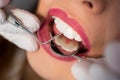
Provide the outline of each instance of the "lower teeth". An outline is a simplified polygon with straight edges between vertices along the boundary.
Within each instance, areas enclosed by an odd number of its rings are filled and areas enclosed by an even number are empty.
[[[71,55],[76,53],[76,56],[78,54],[82,54],[88,51],[87,50],[87,49],[83,47],[82,41],[80,44],[79,42],[79,47],[76,51],[72,52],[71,53],[64,50],[60,50],[60,49],[52,40],[50,44],[52,50],[56,53],[63,56]]]
[[[55,38],[54,43],[55,41],[55,45],[56,43],[59,47],[60,45],[62,49],[66,51],[71,52],[76,51],[78,48],[78,42],[74,41],[76,40],[71,40],[67,38],[63,35],[58,36],[60,37]]]

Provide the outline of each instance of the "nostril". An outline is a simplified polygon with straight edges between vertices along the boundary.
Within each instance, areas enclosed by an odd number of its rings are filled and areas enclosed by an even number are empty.
[[[86,11],[87,10],[92,11],[90,12],[97,14],[95,13],[100,13],[104,11],[106,5],[106,1],[104,0],[83,0],[82,3],[85,7],[87,7]]]
[[[93,4],[89,1],[83,1],[83,5],[84,4],[88,7],[92,9],[93,8]]]

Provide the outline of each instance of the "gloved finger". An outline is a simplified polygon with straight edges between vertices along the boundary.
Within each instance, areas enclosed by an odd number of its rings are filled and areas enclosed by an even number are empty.
[[[98,64],[92,64],[90,68],[89,72],[93,80],[119,80],[120,78],[120,77],[112,72],[108,67],[109,66]]]
[[[73,65],[71,69],[73,75],[76,79],[77,80],[92,80],[92,78],[89,73],[89,70],[91,64],[93,64],[87,61],[79,61]]]
[[[0,11],[0,24],[4,23],[6,19],[6,16],[3,10],[1,8]]]
[[[120,78],[119,76],[113,73],[107,65],[103,63],[102,65],[100,61],[100,63],[90,63],[86,61],[82,61],[75,63],[72,67],[72,72],[74,76],[77,80],[119,80]]]
[[[32,32],[34,32],[38,30],[40,26],[40,22],[38,18],[34,15],[27,11],[18,9],[13,9],[12,11],[14,15],[20,19],[22,21],[26,28]]]
[[[105,53],[105,60],[107,64],[112,70],[120,75],[120,42],[112,42],[106,46]]]
[[[98,59],[98,61],[95,59],[91,59],[90,61],[94,62],[89,65],[88,66],[87,68],[85,67],[84,69],[83,65],[88,63],[84,62],[86,63],[82,64],[79,62],[75,64],[72,68],[72,72],[74,76],[75,76],[77,80],[87,80],[86,77],[91,79],[87,79],[89,80],[118,80],[120,79],[120,75],[119,77],[120,74],[115,74],[117,73],[115,72],[119,73],[120,69],[119,71],[120,64],[119,60],[120,54],[119,55],[120,50],[119,52],[120,48],[120,44],[119,42],[116,42],[112,43],[106,46],[104,59],[99,61]],[[85,75],[84,72],[86,72],[86,73]],[[87,72],[85,71],[87,70]],[[76,65],[78,66],[75,66]],[[88,72],[88,75],[87,73]]]
[[[97,64],[103,64],[103,59],[101,58],[100,59],[95,59],[95,58],[88,58],[88,60],[87,61],[83,60],[83,61],[79,61],[74,64],[71,69],[73,76],[76,78],[76,80],[93,80],[93,78],[91,77],[90,69],[91,69],[91,65],[92,65],[94,64],[97,63]],[[88,61],[88,60],[90,60]],[[89,62],[90,61],[90,62]]]
[[[4,7],[5,6],[9,3],[10,0],[0,0],[0,8]]]
[[[3,10],[1,8],[0,10],[0,24],[4,22],[5,22],[6,16]],[[4,7],[5,6],[9,3],[9,0],[0,0],[0,8]]]
[[[102,58],[96,59],[95,58],[88,58],[89,61],[85,61],[84,59],[83,61],[79,61],[72,66],[71,70],[75,78],[78,80],[94,80],[92,77],[89,71],[90,71],[91,65],[98,63],[97,64],[103,64],[103,59]],[[89,62],[90,61],[90,62]]]
[[[9,23],[5,23],[1,25],[0,26],[0,35],[1,35],[6,39],[13,43],[19,47],[28,51],[36,51],[39,47],[39,46],[35,39],[29,34],[23,30],[18,28],[13,25]]]
[[[28,51],[34,51],[38,49],[39,47],[37,41],[32,37],[34,36],[32,36],[23,30],[20,29],[11,24],[6,21],[5,23],[4,21],[4,23],[0,25],[0,35],[1,35],[5,38],[19,47]],[[20,19],[21,19],[21,20],[27,29],[31,31],[32,32],[34,32],[38,30],[40,26],[40,22],[37,18],[37,17],[30,13],[26,11],[18,9],[14,9],[12,10],[14,14],[14,15]]]

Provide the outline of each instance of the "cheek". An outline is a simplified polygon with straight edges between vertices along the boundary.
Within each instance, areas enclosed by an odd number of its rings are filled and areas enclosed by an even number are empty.
[[[74,79],[71,73],[71,66],[76,62],[66,62],[55,59],[52,57],[47,54],[49,53],[46,53],[42,47],[41,48],[38,52],[32,53],[28,52],[27,57],[29,62],[32,67],[38,74],[39,75],[46,79],[51,80],[74,80]]]
[[[47,14],[48,9],[49,11],[50,5],[52,5],[52,2],[55,0],[40,0],[38,5],[37,12],[41,14],[42,16],[46,16]]]

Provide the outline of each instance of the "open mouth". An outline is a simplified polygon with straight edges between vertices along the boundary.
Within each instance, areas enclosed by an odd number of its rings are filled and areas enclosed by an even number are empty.
[[[66,61],[70,61],[75,59],[71,56],[67,56],[70,55],[71,55],[75,53],[75,55],[82,57],[82,56],[86,56],[86,55],[90,48],[90,45],[87,37],[81,26],[80,26],[78,22],[73,19],[69,18],[68,18],[67,14],[63,11],[59,9],[53,8],[55,9],[51,9],[48,14],[47,20],[45,22],[41,27],[38,33],[38,38],[43,42],[47,41],[48,40],[56,35],[60,34],[61,32],[61,35],[57,37],[48,44],[44,45],[42,45],[45,50],[48,51],[49,54],[58,59],[59,59]]]
[[[81,38],[77,32],[71,28],[72,27],[59,18],[55,16],[52,16],[54,22],[53,24],[55,25],[52,25],[52,36],[54,36],[60,33],[62,33],[62,35],[61,35],[56,38],[55,39],[55,40],[51,42],[51,47],[53,50],[55,52],[61,55],[68,56],[66,55],[71,55],[75,53],[77,54],[80,53],[78,54],[82,54],[88,51],[87,50],[87,49],[84,45]]]

